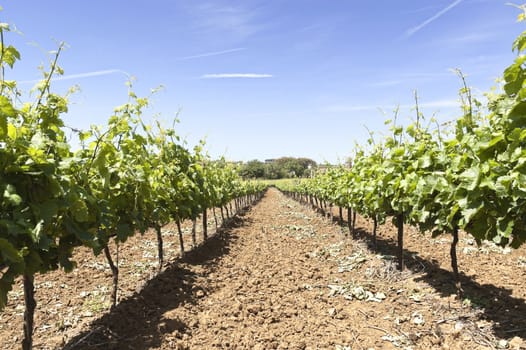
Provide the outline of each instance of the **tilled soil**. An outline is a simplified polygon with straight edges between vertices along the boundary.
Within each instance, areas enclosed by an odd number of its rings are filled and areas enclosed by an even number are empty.
[[[377,253],[370,246],[370,223],[360,217],[358,222],[361,239],[353,240],[345,235],[349,231],[271,188],[262,200],[248,212],[235,218],[227,227],[179,260],[175,233],[166,228],[167,263],[159,273],[156,268],[155,235],[151,233],[132,239],[121,246],[119,252],[121,268],[120,303],[109,312],[109,294],[111,275],[102,257],[94,258],[89,251],[78,251],[79,268],[69,275],[58,272],[36,277],[38,308],[36,316],[35,348],[42,349],[494,349],[499,348],[526,349],[526,289],[526,250],[511,251],[486,244],[478,248],[469,237],[463,235],[458,247],[464,292],[463,300],[456,297],[449,259],[450,236],[432,239],[408,228],[405,255],[408,268],[401,273],[396,270],[394,230],[390,224],[380,227]],[[0,344],[6,349],[20,348],[23,306],[20,285],[10,295],[10,305],[0,316]]]

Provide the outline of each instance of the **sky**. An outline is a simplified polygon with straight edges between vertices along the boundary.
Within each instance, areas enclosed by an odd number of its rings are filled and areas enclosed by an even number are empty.
[[[5,78],[18,80],[20,89],[28,92],[41,76],[38,66],[46,66],[61,41],[68,45],[58,60],[65,73],[51,85],[56,92],[64,92],[74,85],[81,89],[70,97],[70,110],[64,117],[67,125],[86,130],[91,124],[104,125],[115,107],[127,102],[127,81],[133,76],[133,89],[139,96],[149,96],[152,89],[162,86],[161,90],[151,96],[151,107],[145,111],[144,119],[157,118],[169,126],[176,117],[181,121],[175,127],[190,147],[205,138],[208,152],[214,158],[223,156],[232,161],[262,160],[284,156],[307,157],[319,162],[342,163],[352,154],[356,143],[363,144],[371,131],[379,138],[386,131],[385,120],[392,118],[394,109],[400,107],[398,121],[408,124],[414,115],[414,90],[418,93],[420,107],[428,120],[434,115],[440,121],[452,120],[461,113],[457,94],[462,82],[452,70],[460,68],[476,94],[481,95],[491,89],[515,56],[511,49],[514,39],[526,28],[516,20],[520,10],[500,0],[233,0],[100,0],[82,1],[60,0],[6,0],[2,2],[1,21],[9,23],[18,30],[3,39],[20,51],[22,59]]]

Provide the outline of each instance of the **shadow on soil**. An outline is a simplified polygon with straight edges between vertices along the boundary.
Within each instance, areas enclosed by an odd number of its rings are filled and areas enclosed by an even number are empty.
[[[494,331],[496,336],[505,339],[518,336],[526,340],[526,327],[524,327],[524,318],[526,314],[526,302],[522,299],[513,297],[510,289],[489,284],[481,284],[475,281],[470,277],[459,271],[460,280],[464,293],[463,297],[469,299],[474,307],[483,309],[483,318],[495,322]],[[406,261],[406,267],[414,272],[425,272],[422,276],[414,280],[419,281],[424,281],[443,296],[447,297],[456,293],[455,278],[452,271],[441,268],[436,260],[429,261],[418,256],[418,252],[404,249],[404,257]],[[378,251],[387,254],[396,255],[397,249],[397,244],[394,240],[377,237],[377,243]],[[372,234],[360,228],[358,234],[372,243]]]
[[[526,301],[512,296],[512,290],[490,284],[480,284],[460,271],[459,276],[465,298],[469,299],[474,307],[482,308],[484,318],[495,323],[494,333],[497,337],[507,339],[516,336],[526,339],[526,327],[524,323],[526,312]],[[454,273],[440,267],[437,261],[424,259],[419,256],[418,252],[404,249],[404,257],[407,268],[414,272],[425,273],[415,281],[423,281],[433,287],[437,292],[446,297],[456,293]],[[387,239],[377,235],[377,251],[389,255],[397,255],[397,242],[393,239]],[[357,236],[366,240],[371,251],[373,251],[373,234],[362,227],[356,227]],[[335,224],[341,223],[344,228],[348,227],[345,219],[341,221],[337,214],[332,218]],[[324,211],[314,208],[319,214],[325,215]],[[459,266],[459,271],[463,267]]]
[[[237,238],[232,229],[250,224],[250,220],[244,216],[249,208],[245,208],[240,213],[225,222],[215,235],[191,251],[187,252],[184,258],[172,262],[159,274],[147,282],[142,289],[120,303],[108,313],[92,322],[89,329],[71,339],[62,349],[67,350],[90,349],[146,349],[160,347],[163,341],[164,334],[171,333],[183,334],[190,326],[179,320],[170,319],[163,316],[167,312],[188,303],[193,304],[207,292],[207,288],[198,282],[198,278],[214,270],[219,260],[230,251],[229,247]],[[204,272],[198,275],[189,268],[196,265],[204,266]]]

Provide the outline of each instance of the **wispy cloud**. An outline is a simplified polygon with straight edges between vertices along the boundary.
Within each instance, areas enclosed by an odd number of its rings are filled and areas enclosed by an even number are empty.
[[[413,104],[403,104],[399,105],[395,104],[386,104],[382,105],[334,105],[326,106],[323,110],[326,112],[333,112],[337,113],[350,112],[362,111],[381,110],[386,110],[393,109],[398,107],[401,109],[410,109],[416,106]],[[442,99],[425,102],[418,103],[420,108],[451,108],[460,106],[458,99]]]
[[[405,32],[405,37],[410,37],[428,25],[433,22],[452,9],[461,3],[464,0],[456,0],[453,2],[445,8],[439,11],[432,16],[427,19],[423,22],[416,26],[409,29]]]
[[[262,24],[258,23],[256,19],[258,15],[257,9],[252,8],[243,2],[235,5],[228,3],[226,4],[214,2],[207,2],[197,5],[193,5],[187,6],[187,10],[194,20],[194,26],[202,35],[206,35],[215,38],[220,37],[222,41],[228,40],[235,42],[243,41],[262,29]]]
[[[443,37],[439,37],[428,41],[427,46],[431,48],[441,47],[444,50],[450,49],[451,50],[464,47],[470,45],[488,45],[498,40],[499,35],[494,28],[487,29],[483,29],[479,28],[481,32],[477,33],[469,33],[465,34],[459,33],[455,33],[452,35],[447,34]]]
[[[391,87],[401,85],[409,85],[413,86],[417,83],[447,78],[448,79],[457,74],[450,68],[444,68],[431,72],[415,72],[391,71],[393,70],[385,71],[382,75],[386,78],[383,80],[373,81],[366,84],[367,87],[380,88]]]
[[[226,50],[210,52],[194,55],[177,58],[177,60],[181,61],[194,59],[207,57],[223,55],[226,54],[245,50],[245,48],[235,48]]]
[[[479,43],[483,43],[496,38],[497,37],[496,33],[492,32],[487,32],[483,33],[473,33],[462,36],[457,36],[446,39],[441,43],[446,44],[459,45],[457,46]]]
[[[437,9],[437,6],[425,6],[423,7],[414,9],[403,11],[400,12],[403,14],[413,14],[418,13],[425,12]]]
[[[375,82],[368,84],[368,86],[373,87],[389,87],[399,85],[404,82],[401,80],[384,80],[386,81],[381,81]]]
[[[61,76],[55,76],[50,80],[55,81],[69,80],[86,78],[116,74],[122,74],[129,78],[132,76],[123,70],[115,69],[110,69],[108,70],[102,70],[82,73],[65,75]],[[43,79],[37,79],[35,80],[31,80],[19,81],[19,83],[24,84],[33,84],[38,82]]]
[[[324,112],[338,113],[347,112],[363,111],[372,110],[377,110],[381,109],[381,107],[377,105],[332,105],[328,106],[325,106],[323,109]]]
[[[458,99],[445,99],[441,100],[437,100],[428,102],[425,102],[418,105],[425,108],[433,108],[454,107],[460,107],[460,103]],[[407,104],[402,106],[405,108],[410,108],[415,106],[411,105]]]
[[[220,74],[205,74],[200,77],[202,79],[215,79],[234,78],[272,78],[273,76],[272,74],[268,74],[248,73],[222,73]]]

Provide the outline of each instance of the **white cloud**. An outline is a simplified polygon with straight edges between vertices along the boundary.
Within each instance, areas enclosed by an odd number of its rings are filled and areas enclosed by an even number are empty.
[[[417,13],[426,12],[432,10],[434,10],[438,7],[436,6],[425,6],[423,7],[410,10],[400,12],[403,14],[413,14]]]
[[[224,50],[220,51],[210,52],[194,55],[182,57],[178,58],[177,60],[181,61],[185,60],[189,60],[193,59],[206,57],[215,56],[231,53],[241,51],[246,49],[244,48],[236,48],[232,49]]]
[[[462,36],[457,36],[444,40],[442,44],[453,44],[458,46],[485,42],[492,39],[496,39],[496,34],[493,32],[486,32],[484,33],[473,33]]]
[[[211,35],[214,37],[220,36],[223,41],[228,38],[236,42],[242,41],[246,39],[261,30],[262,26],[256,21],[257,13],[257,9],[250,8],[246,3],[241,3],[234,5],[230,3],[225,4],[214,2],[208,2],[197,5],[191,5],[186,8],[194,20],[194,25],[202,34]]]
[[[213,79],[232,78],[270,78],[274,76],[270,74],[245,73],[222,73],[220,74],[205,74],[200,77],[202,79]]]
[[[343,105],[333,105],[327,106],[322,109],[326,112],[344,113],[345,112],[367,111],[376,110],[389,110],[394,109],[398,107],[401,109],[410,109],[416,106],[413,104],[403,104],[399,105],[395,104],[373,105]],[[443,99],[439,100],[435,100],[426,102],[420,102],[419,105],[420,108],[452,108],[459,107],[460,103],[458,99]]]
[[[445,8],[439,11],[429,18],[423,22],[418,25],[407,30],[405,34],[406,37],[409,37],[413,35],[446,13],[461,3],[464,0],[456,0],[453,2]]]
[[[331,105],[323,108],[324,112],[337,112],[335,113],[346,112],[363,111],[370,110],[377,110],[381,109],[381,107],[377,105]]]
[[[123,74],[128,78],[132,77],[130,74],[122,70],[116,69],[110,69],[108,70],[102,70],[83,73],[65,75],[61,76],[55,76],[50,80],[57,81],[77,79],[87,78],[101,76],[109,75],[118,73]],[[34,80],[18,81],[22,84],[29,84],[29,83],[33,84],[41,81],[43,79],[38,79]]]
[[[389,87],[399,85],[404,82],[401,80],[387,80],[385,81],[380,81],[372,83],[369,84],[370,87]]]
[[[438,100],[427,102],[425,102],[418,105],[421,107],[428,108],[432,108],[453,107],[460,107],[460,103],[458,99],[446,99],[442,100]],[[403,105],[404,108],[407,108],[414,107],[414,105]]]

